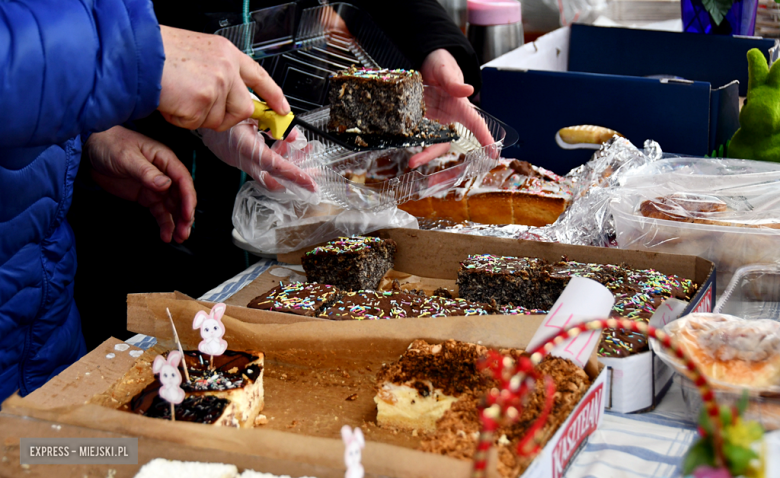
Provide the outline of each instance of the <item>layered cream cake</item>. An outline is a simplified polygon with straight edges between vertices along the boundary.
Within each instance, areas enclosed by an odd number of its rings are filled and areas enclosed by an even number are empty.
[[[176,420],[235,427],[252,427],[257,416],[264,408],[263,374],[264,366],[264,353],[255,351],[243,352],[227,350],[223,355],[213,357],[213,370],[209,364],[210,357],[198,351],[185,351],[185,360],[190,378],[189,382],[184,378],[180,386],[185,392],[185,400],[175,407]],[[128,411],[155,418],[170,419],[170,405],[159,396],[160,382],[157,378],[125,406]]]
[[[430,344],[423,340],[415,340],[398,361],[384,366],[377,375],[377,422],[379,426],[424,432],[420,450],[461,459],[473,459],[480,427],[478,405],[486,392],[496,386],[496,381],[486,372],[480,372],[477,367],[479,360],[486,356],[487,348],[479,345],[449,340],[441,344]],[[590,380],[584,370],[569,360],[548,356],[535,369],[542,376],[551,376],[556,386],[552,409],[540,435],[541,447],[547,442],[564,422],[590,386]],[[502,426],[498,431],[494,445],[498,447],[499,457],[498,471],[504,477],[517,477],[523,473],[534,457],[518,457],[513,451],[543,410],[546,398],[543,384],[540,378],[529,396],[518,420],[514,424]],[[523,352],[516,349],[506,349],[499,352],[516,360]]]
[[[391,427],[429,431],[435,430],[436,423],[461,395],[485,389],[490,380],[487,376],[479,373],[476,367],[477,360],[486,354],[487,348],[478,345],[462,343],[451,340],[435,345],[429,344],[423,340],[415,340],[397,362],[385,365],[377,375],[377,394],[374,399],[377,406],[377,424],[382,427]]]

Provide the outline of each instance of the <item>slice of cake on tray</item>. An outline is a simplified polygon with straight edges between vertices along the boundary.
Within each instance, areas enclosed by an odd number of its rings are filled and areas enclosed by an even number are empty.
[[[353,237],[343,237],[307,252],[302,259],[302,265],[306,273],[308,282],[313,282],[332,285],[347,291],[374,290],[378,287],[383,276],[393,267],[396,244],[391,239],[384,240],[377,237],[365,236],[355,236]]]
[[[417,71],[398,69],[373,69],[352,67],[346,70],[338,72],[330,78],[330,87],[329,91],[330,111],[329,130],[342,133],[349,132],[368,134],[411,135],[417,133],[425,112],[422,75]]]
[[[270,291],[252,300],[246,307],[257,309],[289,313],[306,316],[315,316],[321,313],[323,309],[329,307],[341,298],[343,294],[337,287],[324,284],[295,282],[286,285],[281,284]]]
[[[690,302],[699,287],[693,281],[673,275],[668,275],[652,269],[634,269],[626,265],[586,263],[564,260],[552,263],[537,258],[509,257],[483,254],[469,256],[461,265],[457,280],[460,295],[468,300],[482,302],[496,301],[502,313],[513,314],[533,310],[538,313],[546,314],[574,276],[592,279],[607,287],[613,294],[615,301],[611,316],[648,322],[658,307],[668,298],[676,298]],[[605,357],[623,357],[648,350],[648,343],[643,335],[623,329],[608,329],[603,329],[598,354]]]
[[[374,399],[377,406],[377,424],[381,427],[394,427],[413,430],[432,431],[436,430],[436,423],[452,405],[456,401],[465,394],[474,394],[486,389],[491,382],[489,377],[477,371],[477,361],[487,353],[487,347],[450,340],[440,344],[429,344],[423,340],[415,340],[404,353],[397,362],[385,365],[377,375],[377,394]]]
[[[377,375],[377,393],[374,400],[377,405],[377,424],[381,427],[424,432],[420,448],[424,451],[462,459],[473,459],[480,427],[478,408],[479,400],[498,383],[486,372],[479,371],[477,363],[487,355],[487,348],[481,345],[448,340],[440,344],[431,344],[423,340],[415,340],[397,362],[386,364]],[[585,394],[591,382],[584,370],[569,360],[548,355],[535,369],[542,376],[549,375],[554,381],[556,388],[552,410],[541,432],[541,447],[549,440],[563,423]],[[504,477],[517,477],[529,466],[534,457],[518,458],[513,451],[521,439],[543,410],[545,399],[545,391],[540,378],[529,398],[517,423],[499,428],[494,445],[499,449],[499,472]],[[524,352],[516,349],[499,350],[504,356],[516,359]]]
[[[257,416],[264,408],[263,374],[264,366],[264,353],[255,351],[245,352],[226,350],[222,355],[213,357],[213,369],[209,366],[210,357],[198,351],[185,351],[184,358],[191,381],[182,380],[181,387],[185,393],[184,402],[175,406],[176,420],[209,424],[219,426],[244,427],[252,427]],[[171,419],[171,405],[158,394],[162,383],[156,379],[123,407],[128,411],[154,418]]]

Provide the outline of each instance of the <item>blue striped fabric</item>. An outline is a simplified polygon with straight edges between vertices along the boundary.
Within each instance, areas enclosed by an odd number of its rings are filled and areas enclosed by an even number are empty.
[[[566,474],[566,478],[605,478],[609,477],[632,478],[655,478],[678,477],[683,456],[696,437],[695,424],[690,420],[684,403],[679,380],[675,376],[675,381],[659,406],[651,412],[642,414],[630,414],[606,413],[601,427],[588,439],[588,443],[575,459]],[[245,271],[203,295],[200,299],[213,302],[224,301],[247,285],[272,266],[279,264],[276,260],[263,259]],[[157,342],[155,338],[139,334],[128,340],[130,344],[146,350]]]
[[[268,259],[262,259],[243,272],[204,294],[198,299],[213,302],[222,302],[239,291],[272,266],[279,264],[276,260]],[[145,350],[152,347],[156,344],[156,338],[140,334],[138,334],[125,341],[129,344]]]
[[[658,408],[649,413],[639,414],[629,414],[607,413],[600,428],[589,438],[588,443],[572,464],[566,474],[566,478],[603,478],[607,477],[646,478],[681,477],[681,465],[683,457],[697,436],[695,425],[689,420],[679,382],[675,376],[675,382],[665,396]]]

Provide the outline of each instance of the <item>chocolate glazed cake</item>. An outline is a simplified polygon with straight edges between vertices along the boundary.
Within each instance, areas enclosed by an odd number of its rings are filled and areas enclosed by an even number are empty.
[[[264,394],[262,380],[264,365],[264,356],[262,352],[242,352],[227,350],[224,354],[213,358],[214,370],[209,369],[209,356],[197,351],[185,351],[185,360],[191,381],[182,380],[181,387],[186,393],[184,401],[175,407],[176,420],[209,424],[218,426],[251,427],[264,405]],[[160,380],[156,379],[125,406],[128,411],[154,418],[170,419],[170,404],[159,396]]]
[[[356,236],[351,238],[343,237],[306,253],[302,260],[302,265],[306,273],[308,282],[313,282],[332,285],[347,291],[374,290],[378,287],[383,276],[393,267],[394,255],[396,251],[396,245],[394,241],[367,236],[367,237]]]
[[[418,71],[398,69],[394,70],[383,69],[379,70],[353,67],[339,72],[330,78],[330,88],[329,92],[330,112],[329,130],[342,133],[347,132],[370,134],[384,134],[409,136],[418,132],[418,127],[425,113],[422,76]]]
[[[469,300],[487,302],[496,300],[502,313],[523,313],[529,309],[546,314],[574,276],[592,279],[607,287],[613,294],[616,301],[610,316],[625,318],[647,322],[659,306],[669,297],[690,301],[699,287],[690,280],[661,273],[652,269],[638,270],[622,265],[583,263],[563,260],[552,264],[540,259],[507,257],[485,254],[469,256],[462,264],[458,276],[458,283],[461,296]],[[623,329],[604,329],[598,353],[601,357],[623,357],[648,350],[648,344],[645,336]]]
[[[325,284],[296,282],[285,285],[281,284],[265,294],[257,297],[250,302],[246,307],[257,309],[282,312],[306,316],[314,316],[320,313],[323,308],[328,308],[342,297],[343,293],[334,286]]]

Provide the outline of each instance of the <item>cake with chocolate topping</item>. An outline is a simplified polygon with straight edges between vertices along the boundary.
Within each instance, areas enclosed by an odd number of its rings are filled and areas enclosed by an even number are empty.
[[[420,291],[408,291],[400,290],[384,291],[362,290],[351,292],[345,292],[333,286],[307,283],[292,283],[287,285],[280,285],[263,295],[257,297],[249,303],[247,307],[265,310],[283,312],[332,320],[366,320],[461,316],[487,315],[495,312],[492,306],[457,298],[433,296],[429,297]]]
[[[395,319],[413,317],[413,305],[420,301],[418,296],[399,291],[375,292],[377,291],[364,291],[347,292],[342,295],[341,299],[335,302],[331,307],[327,307],[318,314],[319,317],[331,320],[362,320]]]
[[[307,276],[307,281],[331,285],[347,291],[374,290],[378,287],[383,276],[393,267],[394,255],[396,251],[396,245],[394,241],[368,236],[355,236],[351,237],[342,237],[306,253],[302,259],[302,265]]]
[[[423,340],[415,340],[397,362],[385,365],[377,375],[377,422],[378,426],[425,431],[420,447],[424,451],[462,459],[473,459],[479,429],[478,406],[480,399],[498,383],[486,372],[479,372],[477,362],[486,356],[487,348],[480,345],[449,340],[439,344],[430,344]],[[557,386],[551,413],[541,432],[541,447],[549,440],[563,423],[590,386],[590,379],[582,369],[569,360],[556,357],[545,357],[535,370],[543,376],[550,375]],[[518,459],[513,451],[520,440],[542,411],[545,400],[544,385],[539,381],[524,407],[520,418],[515,424],[499,428],[494,445],[499,448],[499,471],[503,477],[518,477],[532,461],[533,457]],[[505,356],[516,359],[523,353],[518,349],[506,349],[499,352]]]
[[[425,113],[424,92],[422,77],[418,71],[398,69],[374,69],[354,67],[338,72],[331,77],[329,93],[330,111],[329,130],[342,133],[351,132],[362,134],[381,134],[409,136],[416,133]]]
[[[574,276],[592,279],[607,287],[614,295],[616,301],[610,316],[625,318],[647,322],[659,306],[669,297],[690,301],[699,287],[690,280],[673,275],[667,275],[652,269],[638,270],[622,265],[583,263],[565,260],[553,263],[534,258],[505,257],[485,254],[469,256],[462,264],[458,274],[458,283],[461,296],[473,301],[488,302],[494,299],[503,313],[523,313],[530,308],[546,314]],[[648,346],[646,338],[640,334],[621,329],[604,329],[598,355],[609,357],[622,357],[647,350]]]
[[[243,352],[227,350],[222,355],[213,357],[213,368],[209,367],[211,356],[205,355],[198,351],[185,351],[184,358],[191,381],[182,380],[181,387],[185,393],[184,402],[175,406],[176,420],[216,425],[217,426],[252,427],[255,419],[264,407],[263,373],[264,367],[264,353],[255,351]],[[154,418],[172,419],[170,404],[159,396],[160,382],[156,377],[155,380],[123,407],[130,412]]]
[[[330,306],[341,298],[343,294],[339,289],[334,286],[325,284],[296,282],[285,285],[281,284],[265,294],[257,297],[250,302],[246,307],[257,309],[282,312],[306,316],[316,316],[325,308]]]

